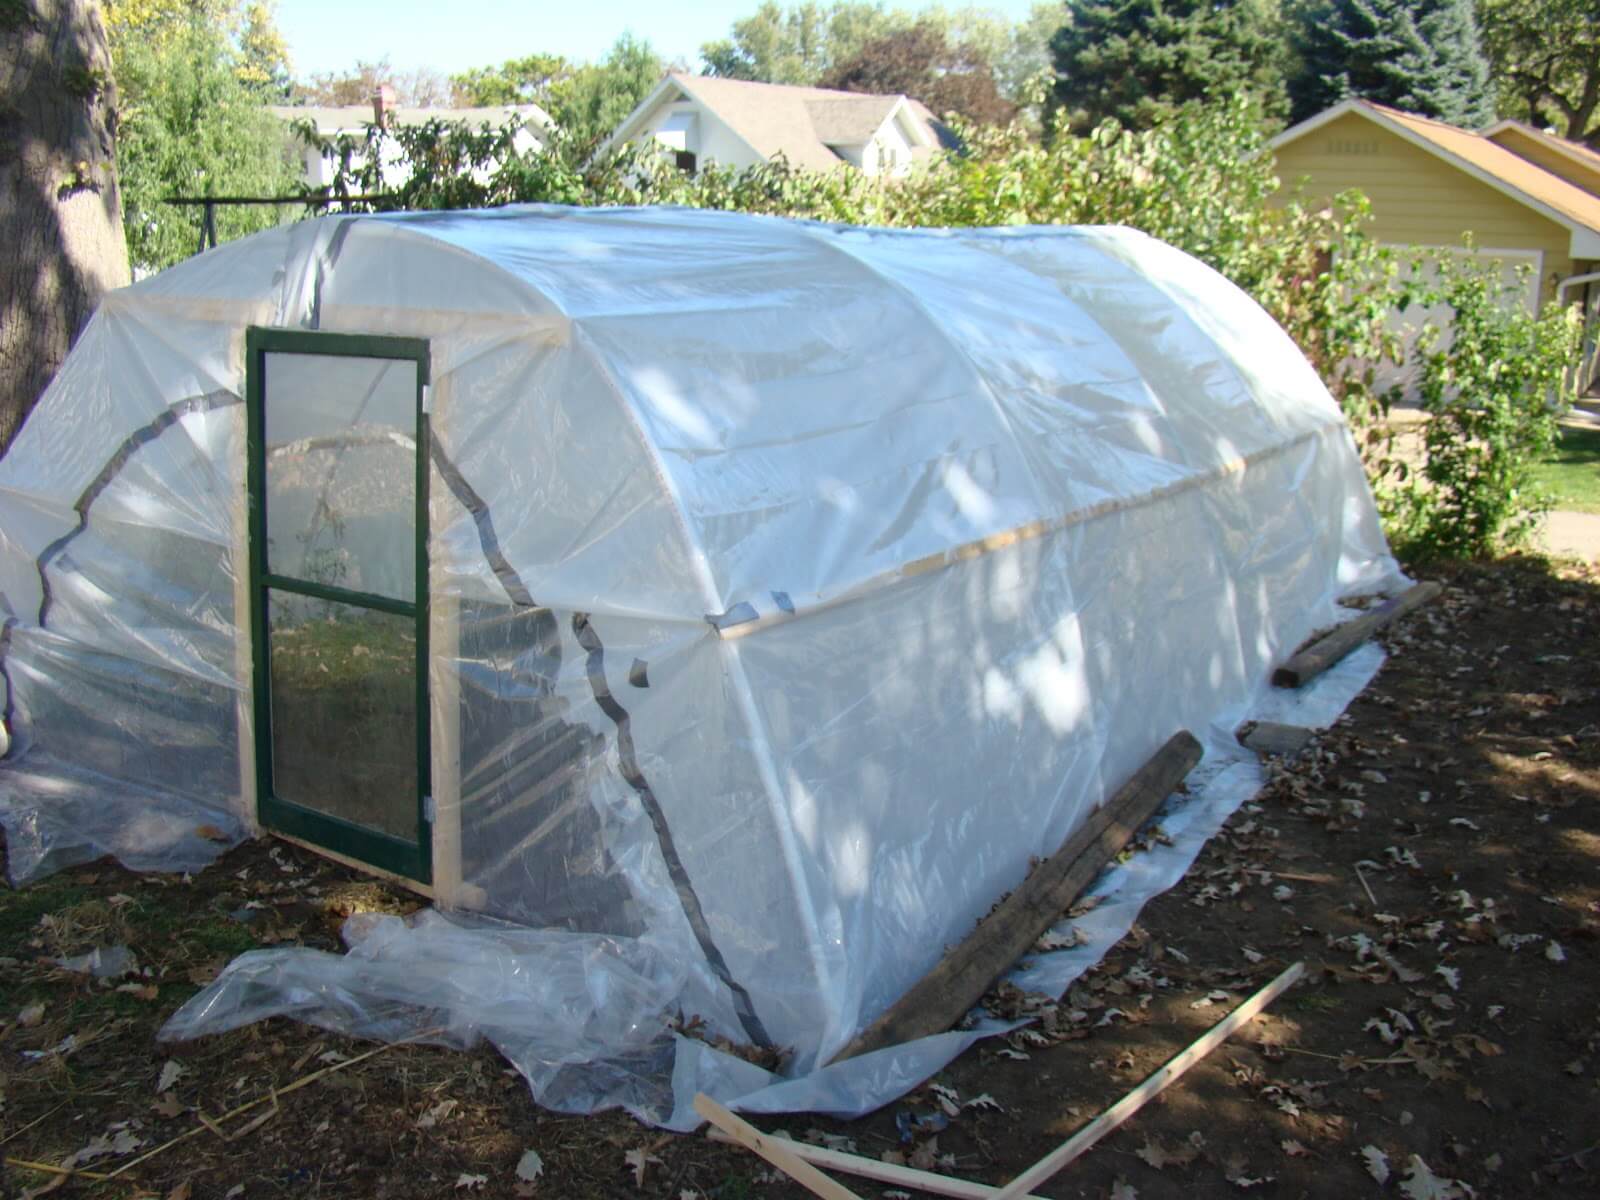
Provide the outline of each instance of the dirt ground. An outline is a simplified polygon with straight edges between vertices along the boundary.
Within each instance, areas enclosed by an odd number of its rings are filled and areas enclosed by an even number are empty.
[[[874,1157],[892,1156],[994,1185],[1014,1176],[1112,1103],[1288,963],[1304,960],[1309,978],[1039,1194],[1050,1196],[1514,1197],[1600,1195],[1600,575],[1514,562],[1446,571],[1444,597],[1390,635],[1391,662],[1345,718],[1233,819],[1177,888],[1153,902],[1128,937],[1063,999],[997,994],[999,1007],[1040,1015],[1038,1027],[981,1044],[908,1098],[856,1123],[794,1115],[758,1124]],[[103,1175],[192,1129],[201,1132],[111,1181],[64,1179],[59,1192],[115,1197],[649,1197],[783,1200],[807,1194],[743,1151],[646,1129],[623,1115],[569,1118],[535,1108],[520,1080],[493,1054],[392,1047],[232,1118],[229,1111],[374,1048],[279,1021],[172,1050],[153,1041],[159,1024],[237,951],[290,941],[332,948],[343,916],[359,909],[407,910],[413,901],[288,846],[256,842],[191,879],[139,875],[102,863],[0,897],[0,1196],[20,1195],[59,1179],[20,1164],[67,1161]],[[139,972],[96,984],[53,961],[115,942],[132,947]],[[865,1180],[842,1180],[863,1198],[894,1194]],[[531,1183],[516,1174],[531,1149],[543,1170]]]

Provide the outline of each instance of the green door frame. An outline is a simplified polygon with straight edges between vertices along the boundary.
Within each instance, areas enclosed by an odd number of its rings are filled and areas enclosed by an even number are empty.
[[[426,885],[432,882],[430,727],[428,697],[428,530],[429,428],[426,402],[430,367],[429,343],[425,339],[255,327],[246,331],[247,473],[257,815],[262,827],[287,834]],[[265,479],[265,416],[266,354],[271,353],[409,360],[416,364],[415,603],[272,574],[268,566]],[[273,742],[267,594],[268,588],[414,618],[416,632],[417,779],[416,836],[410,841],[285,800],[275,794],[273,782]]]

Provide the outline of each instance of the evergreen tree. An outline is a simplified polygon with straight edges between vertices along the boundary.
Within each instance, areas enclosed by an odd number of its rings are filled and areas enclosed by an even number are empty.
[[[1269,117],[1283,112],[1280,24],[1276,0],[1067,0],[1067,22],[1050,42],[1057,74],[1053,100],[1075,126],[1092,125],[1113,116],[1128,128],[1149,128],[1184,102],[1243,93],[1254,97]]]
[[[1344,99],[1360,97],[1469,128],[1480,128],[1494,120],[1493,93],[1473,11],[1473,0],[1317,0],[1302,11],[1294,38],[1298,62],[1289,79],[1292,121],[1302,120]]]

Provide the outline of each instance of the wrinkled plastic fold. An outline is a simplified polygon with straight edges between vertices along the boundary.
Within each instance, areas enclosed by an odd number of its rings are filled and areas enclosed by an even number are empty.
[[[191,870],[256,829],[243,345],[248,327],[406,336],[429,344],[428,628],[435,901],[450,914],[354,925],[347,956],[278,949],[244,957],[174,1019],[169,1036],[195,1036],[278,1012],[364,1035],[493,1041],[525,1073],[542,1104],[577,1112],[620,1103],[653,1122],[680,1125],[691,1085],[728,1099],[859,1112],[927,1073],[927,1047],[818,1071],[1179,728],[1201,735],[1211,765],[1232,761],[1228,731],[1265,702],[1271,669],[1313,630],[1339,620],[1338,598],[1398,582],[1351,437],[1334,402],[1286,335],[1242,292],[1192,258],[1126,228],[876,231],[702,211],[520,209],[321,219],[234,242],[108,297],[0,465],[0,659],[13,752],[0,768],[0,810],[14,883],[109,853],[138,870]],[[347,385],[308,376],[266,468],[273,511],[309,513],[310,533],[272,541],[273,559],[383,592],[411,576],[392,517],[410,435],[359,425],[316,391],[384,395],[356,366]],[[726,1050],[787,1050],[784,1082]],[[1209,829],[1250,789],[1212,805]]]

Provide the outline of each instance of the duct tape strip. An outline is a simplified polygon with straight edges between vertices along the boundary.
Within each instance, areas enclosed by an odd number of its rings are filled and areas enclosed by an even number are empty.
[[[111,484],[141,447],[157,438],[188,415],[207,412],[242,403],[241,397],[225,389],[189,397],[169,407],[148,424],[136,430],[126,438],[74,504],[78,519],[76,526],[44,548],[35,562],[41,586],[41,599],[37,624],[44,628],[53,597],[46,569],[77,536],[86,531],[90,507]]]
[[[10,648],[13,628],[19,623],[15,616],[7,616],[0,625],[0,679],[4,684],[4,701],[0,711],[0,720],[3,720],[8,731],[12,731],[14,714],[14,691],[6,660]],[[0,602],[5,598],[0,594]]]
[[[438,439],[429,437],[431,459],[450,491],[474,519],[483,555],[515,607],[539,607],[519,574],[503,554],[487,503],[483,500],[441,448]]]
[[[655,831],[664,860],[690,927],[711,968],[733,994],[738,1017],[749,1038],[759,1047],[770,1048],[773,1043],[754,1009],[749,993],[735,979],[714,940],[698,896],[678,854],[662,808],[639,767],[631,735],[629,715],[611,693],[604,671],[604,647],[587,614],[575,612],[572,619],[573,633],[588,655],[587,673],[597,703],[616,726],[618,750],[623,776],[639,797]]]

